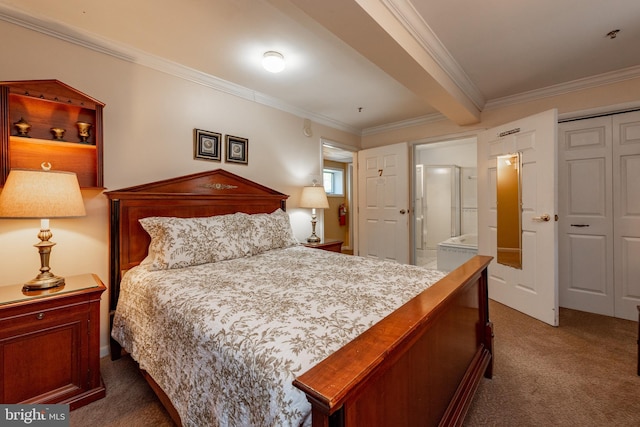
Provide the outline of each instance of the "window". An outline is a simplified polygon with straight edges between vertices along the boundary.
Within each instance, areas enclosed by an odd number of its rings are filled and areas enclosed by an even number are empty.
[[[344,171],[340,169],[328,168],[323,168],[323,180],[325,191],[327,195],[331,195],[344,196]]]

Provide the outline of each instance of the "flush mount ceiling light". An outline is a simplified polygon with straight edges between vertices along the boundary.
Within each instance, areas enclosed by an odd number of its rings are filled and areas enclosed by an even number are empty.
[[[264,53],[262,63],[264,68],[268,71],[274,73],[278,73],[284,70],[285,66],[284,56],[280,53],[275,51],[268,51]]]

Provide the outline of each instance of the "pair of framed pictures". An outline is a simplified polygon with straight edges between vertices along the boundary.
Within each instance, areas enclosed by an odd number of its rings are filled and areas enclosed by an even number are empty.
[[[194,158],[215,161],[221,161],[222,157],[222,134],[200,129],[194,129]],[[248,139],[229,135],[225,135],[225,161],[231,163],[248,164]]]

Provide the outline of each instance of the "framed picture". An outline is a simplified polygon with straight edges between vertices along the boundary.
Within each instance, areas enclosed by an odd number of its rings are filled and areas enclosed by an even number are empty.
[[[226,162],[248,164],[248,139],[229,135],[226,135]]]
[[[199,129],[194,129],[194,158],[215,161],[221,161],[221,144],[222,134]]]

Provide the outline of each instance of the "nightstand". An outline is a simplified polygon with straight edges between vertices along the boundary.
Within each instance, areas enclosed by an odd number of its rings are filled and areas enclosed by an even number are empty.
[[[328,240],[323,242],[317,243],[312,243],[304,242],[303,245],[310,248],[314,248],[329,251],[336,252],[340,253],[343,241],[335,240]]]
[[[104,397],[106,392],[101,378],[99,361],[100,329],[100,297],[106,288],[99,278],[93,273],[66,277],[64,286],[43,290],[22,292],[22,284],[0,286],[0,366],[0,404],[28,403],[46,404],[51,403],[68,404],[72,410]]]

